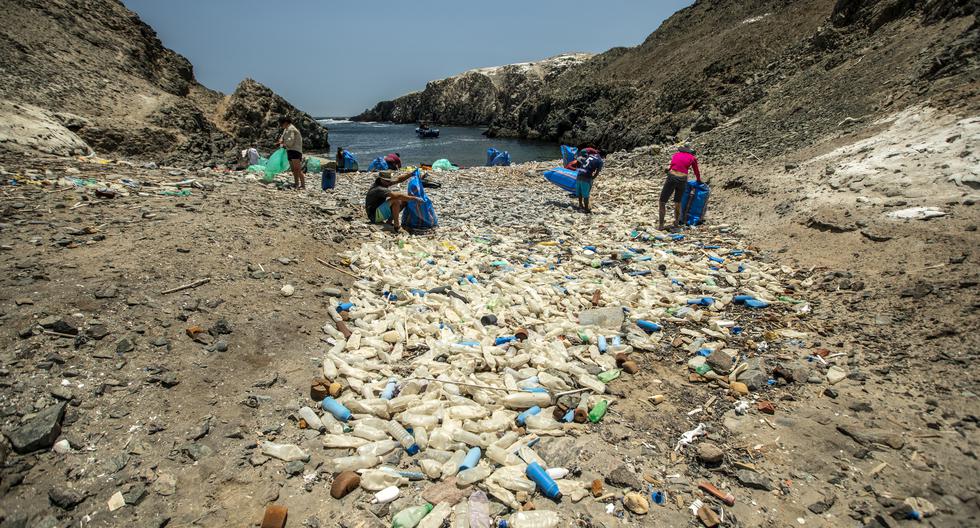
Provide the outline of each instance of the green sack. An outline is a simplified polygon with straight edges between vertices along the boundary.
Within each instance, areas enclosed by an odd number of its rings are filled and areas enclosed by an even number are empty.
[[[439,159],[432,164],[432,169],[440,171],[453,171],[458,170],[458,167],[454,166],[448,159]]]
[[[287,157],[287,153],[285,148],[280,148],[271,155],[265,168],[265,177],[262,179],[266,182],[271,182],[277,174],[283,172],[289,168],[289,163]]]
[[[246,171],[249,172],[261,173],[265,171],[265,166],[260,164],[255,164],[257,165],[252,165],[248,167],[247,167]]]
[[[268,158],[263,157],[259,157],[257,165],[262,167],[266,166],[268,162]]]
[[[321,163],[319,159],[315,157],[308,157],[306,163],[306,172],[312,174],[316,174],[321,172]]]

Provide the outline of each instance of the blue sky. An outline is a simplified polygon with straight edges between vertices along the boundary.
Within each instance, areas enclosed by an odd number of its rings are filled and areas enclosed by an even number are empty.
[[[603,1],[503,0],[482,3],[469,0],[366,0],[343,2],[323,0],[122,0],[155,30],[165,45],[191,60],[198,80],[209,87],[229,94],[241,79],[249,76],[268,86],[300,108],[314,115],[345,116],[355,114],[379,101],[424,88],[426,82],[474,68],[534,60],[570,51],[600,52],[616,46],[635,46],[644,40],[669,15],[692,2],[688,0],[607,0]]]

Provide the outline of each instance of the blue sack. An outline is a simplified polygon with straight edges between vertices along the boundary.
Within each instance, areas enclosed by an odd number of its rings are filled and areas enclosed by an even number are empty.
[[[561,154],[562,158],[563,166],[567,165],[574,160],[578,152],[577,148],[566,145],[561,145]]]
[[[486,166],[492,166],[494,160],[501,152],[493,147],[489,147],[487,150],[487,157]]]
[[[575,188],[577,176],[577,171],[559,167],[544,172],[544,176],[547,180],[556,185],[560,188],[568,192],[575,192]]]
[[[688,181],[681,202],[682,217],[686,225],[697,225],[702,223],[706,212],[708,199],[710,195],[710,188],[707,183],[694,181]]]
[[[412,201],[406,204],[402,212],[401,225],[407,228],[414,229],[430,229],[438,226],[438,222],[432,202],[425,193],[419,171],[417,168],[412,179],[410,179],[407,186],[407,193],[412,196],[419,197],[421,201]]]
[[[385,161],[383,157],[376,157],[371,163],[368,168],[369,173],[370,172],[385,171],[389,169],[387,162]]]
[[[353,154],[346,150],[343,150],[343,166],[338,169],[342,172],[355,172],[359,170],[357,159]]]
[[[491,162],[491,166],[510,166],[511,162],[511,157],[508,151],[498,152]]]

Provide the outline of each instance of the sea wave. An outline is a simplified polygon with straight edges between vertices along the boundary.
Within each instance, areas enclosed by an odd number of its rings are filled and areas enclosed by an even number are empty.
[[[325,119],[318,119],[317,121],[322,124],[326,125],[339,124],[348,123],[352,123],[353,121],[346,119],[341,119],[327,118]]]

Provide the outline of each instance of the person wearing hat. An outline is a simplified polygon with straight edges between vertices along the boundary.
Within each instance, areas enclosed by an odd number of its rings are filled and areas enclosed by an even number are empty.
[[[282,116],[279,120],[279,125],[283,128],[283,132],[278,142],[279,146],[285,148],[287,152],[287,157],[291,171],[294,177],[294,188],[299,189],[305,189],[305,175],[301,167],[303,144],[301,133],[294,125],[288,116]]]
[[[365,197],[365,209],[369,222],[379,224],[392,223],[395,232],[400,230],[400,213],[405,204],[411,201],[421,201],[420,198],[403,193],[391,191],[390,187],[406,181],[414,175],[414,171],[392,180],[389,173],[384,173],[375,180]]]
[[[680,226],[682,222],[681,214],[681,201],[687,186],[689,172],[693,169],[694,174],[698,182],[701,183],[701,176],[694,148],[689,142],[684,142],[672,156],[666,179],[661,192],[659,202],[659,222],[658,229],[663,230],[665,226],[666,205],[673,195],[675,215],[674,227]]]

